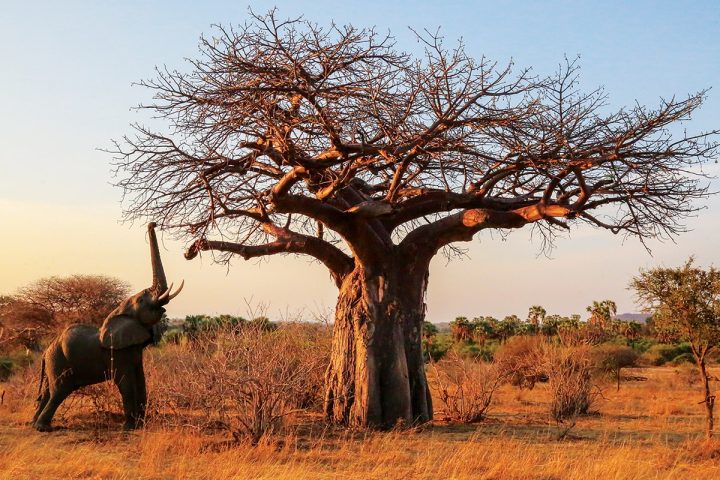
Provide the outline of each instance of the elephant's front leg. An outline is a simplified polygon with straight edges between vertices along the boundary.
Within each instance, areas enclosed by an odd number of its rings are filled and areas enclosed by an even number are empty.
[[[146,383],[145,378],[144,369],[142,361],[136,369],[136,384],[137,402],[138,422],[143,423],[145,420],[147,401]]]
[[[138,410],[137,380],[134,367],[115,372],[115,382],[120,392],[122,398],[125,420],[123,429],[128,430],[137,428]]]

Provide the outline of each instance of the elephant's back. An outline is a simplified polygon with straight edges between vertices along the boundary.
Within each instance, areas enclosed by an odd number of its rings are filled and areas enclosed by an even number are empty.
[[[87,341],[95,337],[99,338],[99,329],[93,325],[81,324],[72,324],[64,329],[61,335],[60,342],[64,344],[70,342],[70,343]]]
[[[99,332],[98,328],[92,325],[80,324],[75,324],[67,327],[61,335],[59,342],[62,348],[65,357],[72,361],[75,360],[81,360],[85,357],[89,356],[94,358],[98,354],[100,349]]]

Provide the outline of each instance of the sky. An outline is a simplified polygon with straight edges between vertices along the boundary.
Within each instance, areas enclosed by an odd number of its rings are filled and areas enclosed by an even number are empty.
[[[211,24],[236,25],[247,19],[248,6],[261,13],[275,6],[283,17],[303,16],[322,25],[335,22],[392,32],[402,50],[418,53],[420,48],[409,29],[440,29],[449,44],[462,38],[469,53],[530,68],[539,75],[552,73],[565,57],[580,56],[583,88],[605,87],[613,108],[635,103],[654,105],[664,98],[711,88],[706,104],[687,126],[689,131],[720,129],[720,1],[514,1],[385,1],[342,2],[321,0],[260,2],[218,1],[32,1],[1,0],[0,5],[0,294],[8,294],[40,277],[75,274],[104,274],[122,278],[138,291],[151,283],[144,225],[122,223],[122,191],[114,186],[109,155],[101,151],[130,130],[129,124],[145,117],[131,108],[147,99],[147,92],[132,83],[152,76],[156,65],[187,69],[184,59],[196,56],[199,35],[212,32]],[[444,322],[459,316],[526,314],[530,305],[541,304],[552,314],[583,313],[592,300],[615,299],[619,312],[638,311],[627,285],[640,268],[678,265],[693,253],[700,265],[720,264],[720,195],[701,203],[705,209],[686,223],[690,231],[670,242],[650,241],[651,255],[639,242],[589,228],[575,229],[546,256],[525,228],[505,238],[485,233],[469,244],[468,259],[448,263],[441,255],[432,262],[427,300],[429,321]],[[263,310],[273,319],[311,318],[329,313],[335,304],[336,290],[325,268],[303,256],[232,262],[230,267],[213,264],[209,255],[189,262],[181,256],[186,246],[162,236],[164,265],[170,281],[185,279],[185,291],[168,306],[171,318],[195,313],[248,315]],[[717,164],[706,171],[719,174]]]

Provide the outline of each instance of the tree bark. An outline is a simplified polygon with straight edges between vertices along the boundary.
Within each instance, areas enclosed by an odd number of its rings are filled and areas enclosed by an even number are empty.
[[[700,370],[701,378],[704,388],[705,399],[704,402],[706,410],[706,438],[710,439],[713,437],[714,423],[714,419],[713,412],[714,408],[715,396],[711,394],[710,383],[705,361],[704,356],[701,358],[696,358],[697,363]]]
[[[379,266],[367,267],[357,264],[354,270],[345,277],[341,285],[336,309],[331,360],[326,379],[325,413],[332,421],[353,427],[391,428],[400,424],[407,426],[427,422],[432,419],[432,407],[421,346],[422,328],[425,312],[424,298],[427,282],[427,268],[415,269],[399,259],[392,259]]]

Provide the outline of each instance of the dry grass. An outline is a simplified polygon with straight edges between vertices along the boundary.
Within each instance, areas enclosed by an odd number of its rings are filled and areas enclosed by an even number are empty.
[[[530,391],[507,385],[498,390],[491,414],[481,423],[470,425],[437,424],[420,430],[382,433],[350,432],[324,427],[316,415],[306,414],[283,436],[257,446],[229,442],[227,435],[202,434],[178,428],[153,427],[126,435],[119,431],[121,419],[115,419],[99,429],[91,408],[67,407],[56,423],[62,428],[51,434],[36,433],[25,424],[32,413],[33,390],[30,377],[0,386],[8,390],[4,405],[0,406],[0,479],[70,478],[167,479],[175,478],[232,479],[358,478],[589,479],[640,479],[717,478],[720,474],[720,443],[708,444],[701,440],[704,422],[698,386],[692,384],[692,374],[684,368],[660,367],[627,373],[648,378],[645,382],[625,382],[618,393],[609,383],[597,405],[598,413],[580,418],[574,431],[563,441],[557,441],[557,427],[549,416],[550,395],[547,384],[540,384]]]

